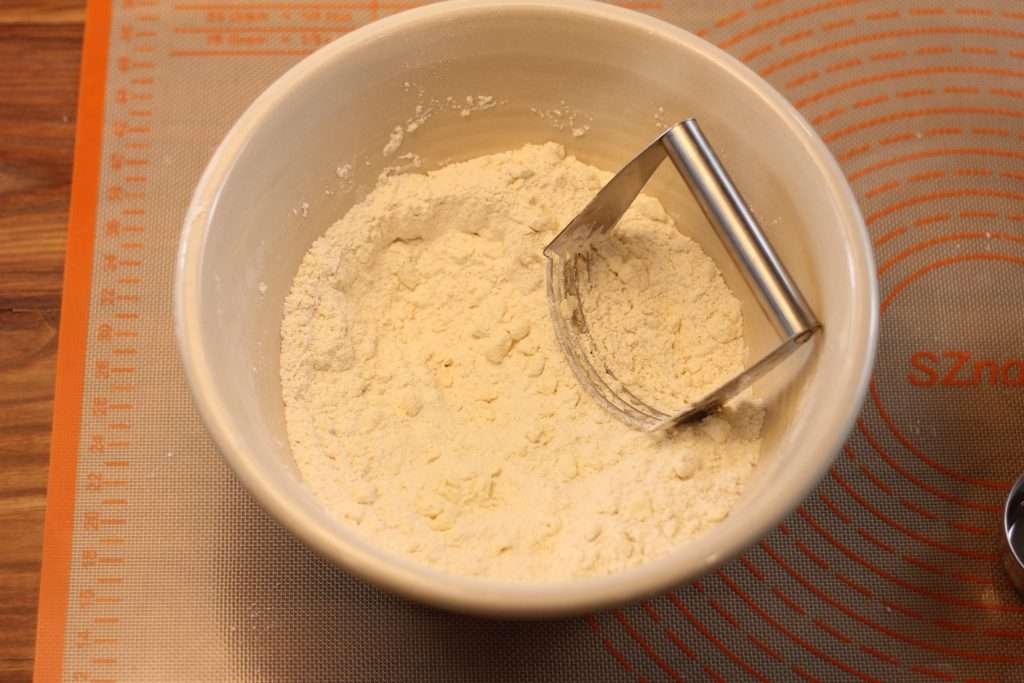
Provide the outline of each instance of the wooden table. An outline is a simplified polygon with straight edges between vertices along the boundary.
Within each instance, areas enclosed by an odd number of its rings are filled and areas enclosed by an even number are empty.
[[[31,681],[36,609],[50,434],[51,411],[76,108],[78,73],[85,0],[1,0],[0,5],[0,242],[0,487],[0,681]]]

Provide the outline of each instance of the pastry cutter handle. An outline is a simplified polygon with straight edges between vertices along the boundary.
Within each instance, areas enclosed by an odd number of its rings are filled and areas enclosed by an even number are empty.
[[[758,299],[759,303],[781,337],[801,343],[809,338],[820,324],[794,281],[781,262],[755,217],[730,178],[694,119],[688,119],[666,131],[661,140],[667,154],[697,200],[703,212],[727,247],[734,261]]]

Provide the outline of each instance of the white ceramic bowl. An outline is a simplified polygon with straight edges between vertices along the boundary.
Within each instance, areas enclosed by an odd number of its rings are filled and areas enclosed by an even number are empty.
[[[213,438],[241,481],[271,514],[315,550],[347,570],[385,588],[445,608],[496,616],[537,617],[588,611],[645,597],[700,576],[744,550],[778,524],[823,477],[853,424],[871,372],[877,336],[877,291],[869,242],[854,199],[835,161],[801,116],[759,77],[717,48],[669,24],[609,5],[569,0],[448,2],[402,13],[349,34],[299,63],[262,94],[227,135],[202,176],[184,225],[175,286],[176,335],[195,401]],[[660,110],[665,122],[696,116],[822,321],[825,330],[803,354],[757,386],[769,409],[760,464],[733,513],[717,527],[659,560],[606,577],[533,585],[446,575],[385,551],[324,511],[302,483],[288,449],[278,375],[279,331],[282,303],[302,257],[314,239],[366,193],[383,167],[396,161],[381,155],[393,127],[415,117],[416,104],[468,96],[493,96],[499,105],[466,117],[444,107],[406,138],[397,154],[415,152],[428,167],[554,138],[583,160],[614,171],[659,132],[653,120]],[[735,288],[744,289],[677,176],[671,170],[654,181],[651,190],[722,267]],[[766,348],[760,313],[751,303],[745,309],[748,339],[755,352]],[[323,190],[339,187],[335,168],[352,163],[351,188],[328,195]],[[591,130],[577,138],[566,125],[572,113]]]

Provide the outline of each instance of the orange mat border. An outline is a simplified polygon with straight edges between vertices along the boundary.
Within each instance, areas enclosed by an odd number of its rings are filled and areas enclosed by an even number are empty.
[[[60,321],[51,446],[49,466],[33,680],[47,683],[62,680],[65,632],[68,605],[75,495],[93,260],[93,249],[102,153],[103,124],[112,4],[110,0],[88,0],[80,73],[74,160]]]

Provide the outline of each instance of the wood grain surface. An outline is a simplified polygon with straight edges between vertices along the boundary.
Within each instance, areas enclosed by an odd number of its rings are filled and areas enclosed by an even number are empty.
[[[31,681],[35,624],[59,311],[74,137],[76,95],[85,0],[0,0],[0,245],[0,496],[0,681]]]

